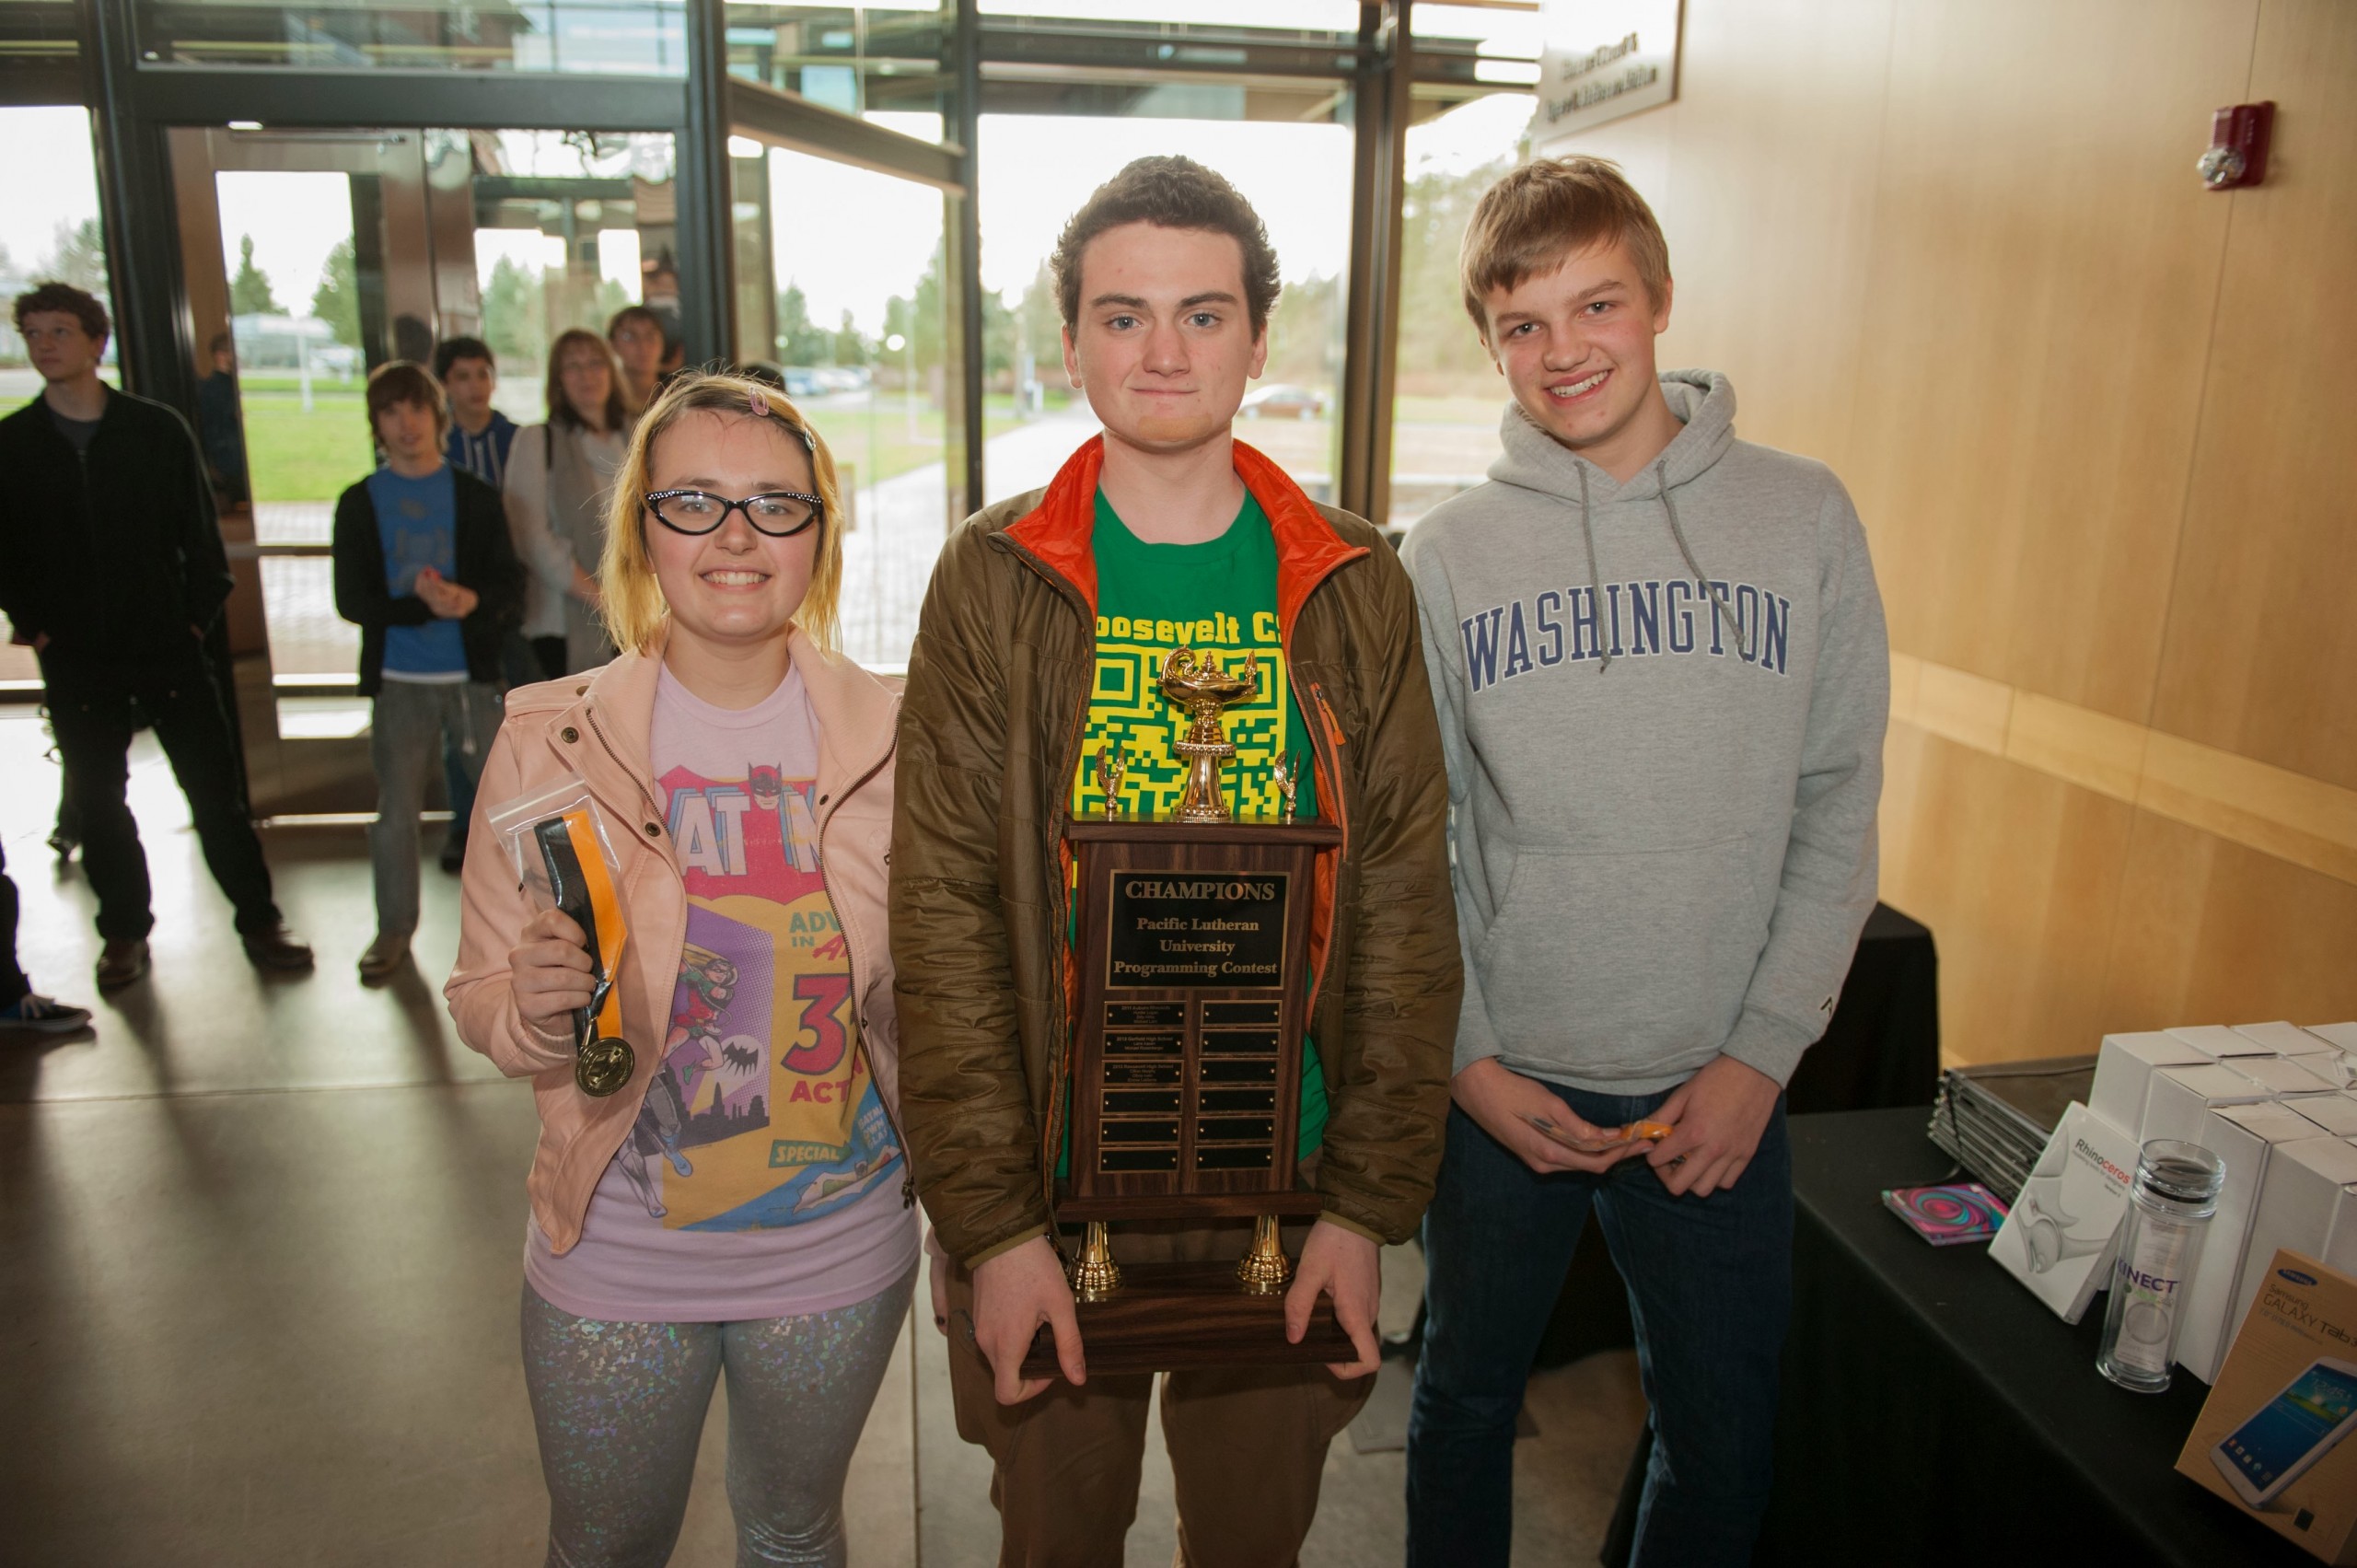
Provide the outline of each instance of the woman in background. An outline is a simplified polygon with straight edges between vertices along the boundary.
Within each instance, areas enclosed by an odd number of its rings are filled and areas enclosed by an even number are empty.
[[[547,421],[519,431],[510,450],[503,489],[514,550],[529,573],[523,627],[543,678],[554,679],[604,664],[616,654],[598,615],[599,593],[595,575],[605,543],[607,501],[612,479],[622,460],[632,421],[619,365],[604,338],[584,328],[561,332],[551,347],[545,382]]]

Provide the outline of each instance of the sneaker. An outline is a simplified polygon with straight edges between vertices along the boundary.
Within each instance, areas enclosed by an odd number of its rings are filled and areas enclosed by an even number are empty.
[[[61,830],[52,832],[46,841],[48,846],[52,852],[58,863],[62,865],[70,861],[79,844],[79,840]]]
[[[466,849],[465,835],[454,833],[447,837],[440,852],[438,865],[443,872],[456,875],[462,869]]]
[[[372,942],[358,960],[358,971],[363,981],[374,983],[388,980],[409,958],[409,939],[379,934]]]
[[[92,1014],[87,1009],[58,1003],[52,999],[34,993],[28,993],[12,1005],[0,1011],[0,1031],[18,1031],[52,1034],[75,1032],[87,1026]]]
[[[315,965],[312,948],[298,940],[280,922],[267,930],[243,934],[242,941],[248,958],[256,968],[267,970],[296,972],[309,970]]]
[[[116,989],[134,981],[147,971],[149,965],[149,944],[144,939],[107,940],[95,970],[96,984],[102,991]]]

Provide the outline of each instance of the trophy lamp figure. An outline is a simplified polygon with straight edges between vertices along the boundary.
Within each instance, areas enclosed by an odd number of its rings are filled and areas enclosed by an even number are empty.
[[[1276,758],[1270,765],[1272,780],[1282,800],[1282,825],[1291,826],[1295,819],[1297,790],[1300,779],[1301,761],[1296,753],[1286,752]]]
[[[1236,748],[1224,738],[1222,712],[1232,703],[1256,696],[1260,686],[1257,654],[1248,653],[1240,670],[1231,674],[1221,669],[1213,656],[1200,656],[1183,643],[1165,658],[1158,679],[1161,691],[1182,709],[1191,722],[1174,749],[1190,763],[1174,819],[1179,822],[1225,822],[1232,819],[1221,781],[1220,763],[1235,755]]]
[[[1117,820],[1120,809],[1120,792],[1127,763],[1126,750],[1109,742],[1099,747],[1096,761],[1096,781],[1103,800],[1104,818],[1108,821]]]

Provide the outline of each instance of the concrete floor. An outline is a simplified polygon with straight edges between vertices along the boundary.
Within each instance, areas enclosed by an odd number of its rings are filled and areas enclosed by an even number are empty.
[[[312,978],[264,981],[244,961],[161,756],[142,738],[132,784],[157,892],[154,972],[99,1005],[94,1031],[56,1042],[0,1041],[0,1405],[13,1444],[0,1476],[0,1564],[387,1567],[538,1562],[546,1512],[516,1339],[526,1171],[535,1126],[528,1094],[458,1042],[438,994],[456,947],[456,884],[428,865],[415,968],[381,991],[361,987],[352,967],[374,926],[365,842],[359,828],[283,828],[265,834],[284,910],[321,957]],[[911,1325],[854,1458],[847,1502],[854,1564],[991,1563],[997,1541],[983,1457],[954,1434],[940,1341],[927,1322]],[[1598,1356],[1535,1380],[1516,1466],[1517,1558],[1537,1563],[1592,1561],[1643,1412],[1631,1357]],[[57,784],[31,709],[0,708],[0,839],[25,905],[19,953],[39,989],[88,1005],[97,947],[87,886],[42,848]],[[1401,1454],[1360,1451],[1347,1436],[1329,1455],[1321,1516],[1302,1556],[1312,1566],[1396,1562],[1402,1533]],[[715,1400],[676,1564],[731,1562],[722,1401]],[[1152,1453],[1128,1561],[1168,1563],[1173,1543],[1168,1468]],[[1387,1318],[1412,1311],[1414,1258],[1391,1258]]]

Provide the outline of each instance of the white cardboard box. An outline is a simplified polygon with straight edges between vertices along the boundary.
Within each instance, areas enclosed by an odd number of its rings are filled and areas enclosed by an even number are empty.
[[[2310,1072],[2344,1090],[2357,1089],[2357,1059],[2328,1047],[2323,1051],[2290,1058],[2298,1062]]]
[[[2234,1026],[2234,1030],[2278,1055],[2295,1056],[2315,1051],[2324,1041],[2287,1021],[2278,1021]]]
[[[2287,1106],[2331,1134],[2342,1137],[2357,1137],[2357,1097],[2343,1095],[2303,1098],[2286,1102]]]
[[[2213,1381],[2241,1318],[2231,1311],[2243,1268],[2246,1242],[2276,1146],[2313,1140],[2320,1134],[2315,1123],[2278,1102],[2218,1108],[2211,1112],[2197,1141],[2220,1157],[2225,1171],[2215,1214],[2203,1240],[2202,1250],[2179,1313],[2176,1355],[2178,1363],[2206,1383]]]
[[[2131,1133],[2140,1132],[2150,1076],[2156,1068],[2204,1064],[2211,1060],[2206,1054],[2162,1031],[2107,1035],[2101,1043],[2088,1109],[2114,1128]]]
[[[2332,1024],[2321,1024],[2305,1026],[2307,1032],[2316,1036],[2344,1052],[2357,1053],[2357,1021]]]
[[[2078,1323],[2093,1297],[2110,1279],[2116,1239],[2139,1157],[2136,1137],[2094,1116],[2084,1105],[2070,1104],[1990,1247],[1990,1255],[2067,1323]]]
[[[2246,1056],[2277,1054],[2272,1049],[2227,1026],[2192,1026],[2168,1028],[2165,1033],[2213,1059],[2223,1060]]]
[[[2280,1097],[2331,1094],[2339,1088],[2292,1059],[2277,1057],[2238,1058],[2223,1064],[2270,1089]]]
[[[2338,1138],[2326,1136],[2281,1145],[2271,1153],[2267,1179],[2246,1238],[2243,1262],[2231,1307],[2229,1337],[2241,1327],[2267,1273],[2268,1263],[2279,1249],[2288,1248],[2345,1272],[2357,1272],[2357,1145]]]
[[[2138,1136],[2140,1144],[2160,1137],[2200,1143],[2209,1111],[2218,1106],[2262,1102],[2276,1098],[2269,1089],[2227,1064],[2214,1063],[2202,1065],[2157,1069],[2152,1075]]]

